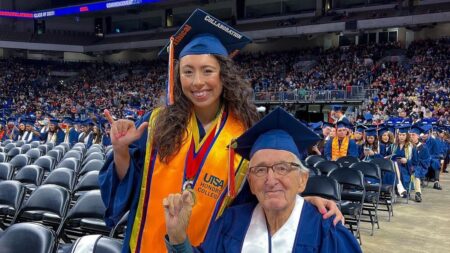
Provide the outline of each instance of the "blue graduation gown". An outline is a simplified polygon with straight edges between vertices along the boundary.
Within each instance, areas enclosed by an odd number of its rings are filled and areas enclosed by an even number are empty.
[[[435,139],[433,137],[429,137],[425,142],[428,148],[431,159],[430,164],[431,168],[435,170],[440,170],[440,157],[439,146]]]
[[[74,129],[73,127],[69,129],[69,144],[71,147],[78,142],[78,138],[79,134],[75,129],[75,127]]]
[[[388,156],[392,154],[392,144],[388,143],[379,142],[379,145],[380,155],[384,157]]]
[[[102,142],[103,146],[107,147],[108,146],[112,145],[110,136],[106,134],[103,134],[102,138]]]
[[[340,252],[352,253],[357,252],[362,252],[360,247],[357,241],[347,228],[340,223],[335,227],[332,223],[332,218],[325,220],[315,207],[308,203],[304,202],[295,240],[294,244],[293,253],[306,253],[319,252],[323,253]],[[253,211],[256,206],[257,202],[253,202],[228,208],[224,213],[210,228],[203,243],[198,248],[190,248],[188,241],[181,247],[177,247],[177,251],[168,251],[176,253],[195,252],[234,253],[240,253],[242,248],[243,243],[252,218]]]
[[[421,145],[417,147],[416,146],[417,152],[417,159],[414,166],[414,176],[417,178],[424,178],[426,175],[430,166],[430,163],[431,159],[429,153],[428,148],[425,143]]]
[[[358,150],[358,146],[355,141],[350,139],[349,142],[347,153],[347,156],[358,157],[359,157]],[[332,156],[332,144],[333,138],[329,138],[331,139],[327,141],[324,148],[324,154],[327,160],[331,160]]]
[[[399,162],[398,161],[398,165],[400,172],[400,179],[404,187],[406,188],[408,187],[411,180],[411,172],[413,171],[414,167],[417,163],[417,150],[414,146],[412,149],[411,156],[407,161],[406,165]],[[397,148],[393,154],[402,157],[406,157],[404,149]],[[395,159],[394,162],[396,162]]]

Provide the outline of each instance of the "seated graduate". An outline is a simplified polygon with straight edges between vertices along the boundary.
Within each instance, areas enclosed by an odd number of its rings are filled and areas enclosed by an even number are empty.
[[[375,158],[383,158],[380,154],[379,144],[377,136],[377,132],[375,128],[370,128],[365,130],[365,142],[362,147],[362,153],[360,157],[361,160],[365,161],[369,161]]]
[[[425,177],[427,173],[430,166],[431,159],[428,148],[425,143],[420,143],[420,135],[425,131],[419,126],[414,125],[409,131],[411,143],[416,149],[417,154],[415,164],[412,171],[411,175],[411,179],[413,183],[415,194],[415,202],[422,202],[421,182]]]
[[[199,247],[192,247],[186,234],[190,221],[190,215],[195,202],[195,195],[186,189],[183,193],[171,194],[163,200],[167,230],[166,245],[169,252],[213,252],[217,253],[238,252],[362,252],[358,243],[353,235],[340,223],[334,226],[331,219],[324,220],[316,208],[307,202],[299,195],[305,188],[308,178],[308,169],[302,166],[299,159],[301,151],[317,142],[318,136],[295,118],[281,108],[277,108],[258,123],[244,133],[236,141],[235,151],[245,158],[250,160],[247,178],[251,192],[256,195],[257,201],[228,208],[223,215],[211,225],[203,242]]]
[[[341,157],[348,156],[358,157],[358,147],[354,140],[350,138],[348,131],[349,124],[345,121],[337,122],[337,129],[336,136],[329,139],[326,143],[324,149],[324,153],[327,160],[337,161],[336,160]]]

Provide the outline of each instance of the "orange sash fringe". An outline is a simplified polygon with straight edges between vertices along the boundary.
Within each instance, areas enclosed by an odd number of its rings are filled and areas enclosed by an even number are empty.
[[[337,137],[333,138],[332,143],[332,161],[336,161],[338,158],[342,157],[347,156],[348,149],[349,143],[349,138],[347,135],[342,141],[340,146],[339,147],[339,142]]]

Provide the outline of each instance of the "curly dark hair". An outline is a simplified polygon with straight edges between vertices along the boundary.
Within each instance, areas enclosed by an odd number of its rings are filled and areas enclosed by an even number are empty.
[[[168,162],[173,156],[177,154],[181,147],[187,132],[187,126],[193,106],[192,102],[184,95],[181,87],[179,62],[175,65],[174,104],[163,108],[156,117],[153,132],[153,145],[158,151],[161,161]],[[216,55],[212,55],[218,60],[220,67],[220,76],[223,86],[221,101],[242,123],[245,128],[251,127],[259,118],[255,105],[250,101],[251,95],[251,87],[249,83],[243,79],[242,72],[238,69],[230,58]]]

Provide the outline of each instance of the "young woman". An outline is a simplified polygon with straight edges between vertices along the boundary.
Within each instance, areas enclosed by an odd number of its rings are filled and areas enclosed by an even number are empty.
[[[387,157],[392,154],[392,149],[394,141],[394,136],[392,132],[390,132],[387,128],[383,128],[378,131],[378,135],[380,139],[379,142],[379,154],[385,158],[389,158]]]
[[[380,154],[379,144],[376,129],[367,129],[365,132],[365,141],[363,145],[362,146],[362,150],[363,150],[361,155],[360,158],[362,161],[369,161],[375,158],[383,157]]]
[[[365,139],[364,134],[365,128],[361,126],[357,126],[353,134],[353,138],[358,147],[358,156],[361,160],[364,156],[364,149]]]
[[[188,189],[195,194],[197,203],[192,211],[192,219],[196,221],[187,232],[193,245],[198,245],[202,242],[210,224],[217,218],[232,201],[235,203],[244,202],[250,197],[247,184],[243,185],[249,162],[236,155],[228,167],[229,158],[233,157],[228,149],[229,145],[258,119],[256,107],[250,102],[250,86],[244,79],[228,55],[233,51],[243,47],[248,39],[227,25],[200,10],[196,10],[187,21],[174,36],[169,49],[179,61],[174,68],[173,97],[169,95],[173,103],[148,113],[135,125],[132,121],[123,119],[114,121],[108,111],[104,113],[111,125],[111,140],[113,147],[113,156],[108,158],[100,173],[99,179],[103,200],[107,208],[105,218],[108,225],[113,226],[127,210],[130,210],[123,252],[167,252],[164,241],[165,227],[162,201],[168,194]],[[210,23],[219,24],[240,36],[232,36],[215,26]],[[315,197],[312,202],[321,209],[326,201]],[[204,24],[211,31],[205,32],[199,24]],[[233,192],[242,189],[235,200]],[[229,173],[234,171],[230,181]],[[169,67],[169,80],[171,76]]]
[[[103,135],[98,126],[94,126],[93,128],[92,135],[92,143],[95,144],[102,144],[102,139]]]
[[[408,188],[410,181],[410,175],[414,168],[413,167],[416,162],[417,156],[417,152],[415,147],[410,143],[410,139],[408,134],[409,126],[403,126],[398,129],[396,140],[393,146],[392,155],[391,159],[393,160],[398,179],[397,188],[398,192],[402,197],[406,197],[406,191],[405,187]]]

